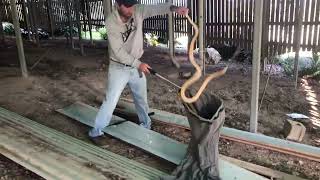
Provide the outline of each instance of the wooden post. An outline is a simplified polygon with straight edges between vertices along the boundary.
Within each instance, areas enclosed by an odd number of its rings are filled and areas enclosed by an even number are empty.
[[[205,33],[204,29],[205,25],[205,15],[204,17],[205,4],[204,0],[199,0],[198,3],[198,9],[199,13],[198,17],[199,35],[199,51],[200,59],[202,63],[202,72],[204,76],[206,74],[206,70],[205,63],[206,62],[205,57]]]
[[[31,11],[34,27],[33,25],[33,30],[35,34],[36,38],[35,36],[36,42],[38,47],[40,47],[40,43],[38,30],[37,19],[38,19],[36,13],[35,3],[34,1],[36,0],[31,0]]]
[[[265,0],[263,6],[265,7],[263,11],[262,24],[262,40],[261,44],[262,46],[262,50],[261,55],[262,59],[266,60],[266,59],[268,56],[268,37],[269,27],[268,20],[269,22],[268,15],[269,15],[268,10],[268,4],[270,4],[270,0]],[[264,62],[263,65],[263,69],[265,69],[266,63],[267,62]]]
[[[30,25],[30,32],[32,32],[32,36],[31,34],[30,36],[33,41],[37,41],[36,40],[34,29],[35,29],[34,26],[34,22],[32,8],[31,1],[33,0],[27,0],[27,2],[26,7],[27,5],[29,12],[28,10],[28,14]]]
[[[84,56],[84,50],[82,40],[81,32],[82,28],[81,27],[80,16],[79,12],[80,14],[80,10],[79,6],[80,2],[79,0],[75,0],[75,5],[74,3],[75,9],[75,11],[77,23],[78,30],[79,42],[80,51],[82,56]]]
[[[175,65],[175,67],[180,68],[180,64],[175,60],[174,51],[174,16],[172,12],[168,14],[168,27],[169,43],[169,52],[170,58],[172,62],[173,65]],[[166,1],[170,3],[173,4],[173,0],[168,0]]]
[[[3,11],[2,13],[2,8],[0,8],[0,40],[1,44],[4,44],[4,38],[5,40],[4,33],[4,32],[2,24],[2,19],[3,21],[2,17]]]
[[[254,32],[253,53],[253,57],[252,64],[253,62],[252,73],[252,89],[251,102],[250,123],[250,132],[257,133],[258,123],[258,106],[259,92],[260,74],[260,70],[261,50],[261,43],[262,27],[263,7],[263,2],[259,1],[255,1],[254,26]]]
[[[52,2],[51,0],[47,0],[47,10],[49,22],[49,28],[51,32],[51,36],[53,40],[55,38],[54,35],[54,24],[53,22],[54,18],[53,20],[52,9]]]
[[[16,42],[18,51],[18,55],[20,63],[22,74],[23,77],[27,78],[28,76],[27,68],[25,58],[23,45],[23,41],[22,40],[20,26],[18,17],[17,13],[16,2],[15,0],[10,0],[11,10],[12,16],[15,32]]]
[[[24,16],[24,20],[25,20],[28,33],[28,40],[31,41],[31,37],[30,32],[31,31],[30,28],[30,24],[27,11],[26,9],[26,5],[24,0],[20,1],[22,2],[22,8]]]
[[[90,5],[88,1],[89,0],[85,0],[87,9],[86,14],[87,12],[88,23],[89,27],[90,39],[91,45],[93,45],[92,30],[91,15],[91,10]]]
[[[297,21],[298,21],[295,28],[295,54],[294,71],[294,76],[295,80],[294,85],[296,89],[298,85],[298,80],[299,60],[299,55],[301,44],[301,35],[302,23],[304,11],[305,5],[304,0],[299,0],[299,5],[297,5],[297,7],[296,11],[298,15]]]
[[[188,46],[187,48],[188,50],[192,39],[192,25],[188,23],[187,24],[187,30],[188,42]],[[194,19],[193,16],[194,16],[193,13],[192,4],[192,0],[187,0],[187,6],[189,10],[189,18],[190,16],[193,20]]]
[[[71,42],[71,46],[73,50],[74,49],[74,45],[73,34],[73,25],[71,17],[71,9],[72,5],[68,4],[73,2],[69,1],[71,2],[67,1],[65,1],[66,8],[67,18],[68,16],[69,31],[69,37]]]

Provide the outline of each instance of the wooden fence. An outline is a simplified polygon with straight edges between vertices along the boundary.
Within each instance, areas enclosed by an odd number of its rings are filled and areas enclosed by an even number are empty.
[[[263,56],[271,56],[282,53],[292,51],[298,36],[297,32],[301,31],[301,48],[304,50],[319,50],[320,42],[320,0],[264,0],[265,7],[263,25],[263,37],[262,42],[263,52]],[[48,30],[71,25],[76,26],[76,12],[80,14],[80,21],[82,29],[87,31],[90,29],[104,26],[104,20],[102,0],[18,0],[17,4],[20,22],[23,28],[27,26],[27,22]],[[205,33],[206,45],[223,44],[233,44],[252,51],[253,35],[254,0],[205,0],[206,4],[205,13]],[[156,34],[163,39],[168,39],[168,20],[167,15],[153,17],[145,20],[144,25],[144,31]],[[187,22],[186,18],[176,15],[174,16],[174,25],[175,37],[182,36],[186,36],[191,30]],[[191,15],[194,20],[197,20],[197,0],[173,0],[174,4],[182,6],[188,6],[191,10]],[[11,21],[9,0],[0,0],[0,13],[2,21]],[[139,0],[144,4],[155,4],[165,2],[167,0]],[[299,27],[298,16],[298,11],[303,7],[304,12],[301,24]],[[80,12],[75,11],[75,2],[80,2]],[[35,9],[31,16],[24,16],[26,10],[29,14],[33,8]],[[304,2],[303,5],[298,2]]]

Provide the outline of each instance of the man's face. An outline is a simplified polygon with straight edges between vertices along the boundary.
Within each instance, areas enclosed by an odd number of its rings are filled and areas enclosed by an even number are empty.
[[[134,10],[134,6],[128,7],[126,7],[126,6],[122,4],[123,5],[119,6],[119,14],[124,17],[128,19],[132,17]]]

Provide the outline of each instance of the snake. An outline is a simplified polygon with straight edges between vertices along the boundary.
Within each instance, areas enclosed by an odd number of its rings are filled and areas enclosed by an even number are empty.
[[[198,100],[202,93],[203,92],[210,81],[219,77],[225,74],[228,68],[228,66],[221,70],[208,75],[200,87],[196,94],[192,97],[187,97],[186,94],[187,89],[193,84],[197,82],[201,77],[202,73],[202,71],[200,67],[196,62],[194,57],[193,52],[197,38],[198,38],[199,32],[198,26],[192,20],[189,15],[186,15],[186,17],[190,23],[193,27],[194,31],[194,35],[190,44],[189,49],[188,56],[189,54],[189,60],[196,70],[192,77],[185,81],[180,90],[180,96],[183,102],[188,103],[193,103]]]

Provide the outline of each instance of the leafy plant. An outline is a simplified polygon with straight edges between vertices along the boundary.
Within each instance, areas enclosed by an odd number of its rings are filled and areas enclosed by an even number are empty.
[[[300,76],[309,76],[316,79],[320,79],[320,54],[314,53],[313,51],[313,55],[312,62],[313,62],[311,67],[303,70],[300,74],[302,75]]]
[[[4,32],[6,35],[14,35],[15,33],[14,29],[14,25],[11,23],[7,22],[3,22],[2,25]]]
[[[98,31],[99,32],[102,39],[107,40],[107,32],[106,28],[102,27],[104,28],[99,28]]]
[[[145,38],[148,44],[152,46],[158,46],[159,44],[159,40],[158,42],[159,37],[155,34],[150,33],[146,33],[145,36]]]

